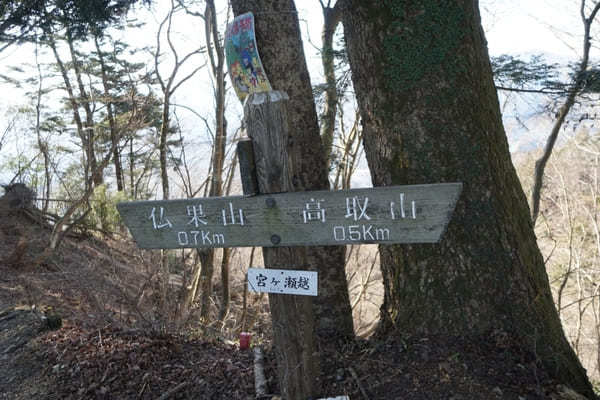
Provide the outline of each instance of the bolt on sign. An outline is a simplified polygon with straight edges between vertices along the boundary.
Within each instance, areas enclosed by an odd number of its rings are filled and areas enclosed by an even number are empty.
[[[263,247],[333,245],[365,243],[431,243],[438,242],[446,227],[462,189],[462,183],[442,183],[438,184],[395,186],[332,191],[293,192],[254,196],[214,197],[159,201],[142,201],[118,203],[117,208],[139,247],[161,249],[259,246]]]
[[[317,296],[318,292],[318,275],[317,271],[289,270],[254,268],[250,267],[247,272],[248,276],[248,290],[254,292],[261,292],[272,293]]]

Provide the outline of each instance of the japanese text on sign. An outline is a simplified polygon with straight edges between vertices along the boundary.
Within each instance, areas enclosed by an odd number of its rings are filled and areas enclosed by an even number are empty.
[[[317,296],[318,288],[318,281],[317,272],[313,271],[289,270],[254,268],[248,268],[248,290],[255,292],[259,292],[289,294]]]
[[[322,191],[283,193],[245,197],[240,196],[157,201],[146,201],[119,203],[117,207],[139,246],[143,248],[188,248],[211,247],[265,246],[333,245],[359,243],[430,243],[437,242],[445,230],[462,188],[460,182],[428,185],[415,185],[334,191]]]
[[[335,225],[332,230],[333,241],[383,241],[390,240],[390,229],[383,227],[375,227],[369,223],[359,225]],[[201,229],[203,230],[195,230],[177,231],[177,243],[181,246],[202,246],[223,245],[227,243],[224,233]],[[345,212],[344,217],[349,221],[364,222],[372,220],[368,213],[369,197],[365,196],[345,197]],[[316,200],[312,198],[304,206],[299,216],[304,224],[314,222],[326,223],[326,214],[325,199]],[[416,219],[417,214],[415,201],[410,201],[410,208],[406,209],[404,193],[400,193],[398,205],[395,201],[389,201],[389,213],[388,217],[392,220],[409,218]],[[236,225],[245,226],[244,212],[242,208],[235,208],[230,201],[226,207],[220,210],[220,222],[221,226]],[[209,216],[204,213],[202,204],[186,205],[186,215],[190,218],[186,225],[192,225],[197,228],[202,227],[209,224],[208,220]],[[148,217],[154,230],[173,229],[173,225],[168,218],[164,207],[152,207]]]

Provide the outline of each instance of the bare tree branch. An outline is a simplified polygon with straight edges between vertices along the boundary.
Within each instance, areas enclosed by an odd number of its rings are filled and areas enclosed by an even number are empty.
[[[585,87],[585,82],[584,73],[588,68],[591,43],[591,38],[590,33],[592,24],[600,8],[600,2],[596,3],[589,17],[585,17],[585,6],[586,0],[581,0],[581,6],[580,11],[582,20],[584,27],[583,50],[582,58],[578,69],[575,75],[573,84],[562,107],[559,110],[557,119],[554,124],[546,143],[543,154],[535,163],[534,180],[531,197],[532,211],[532,221],[534,226],[538,216],[544,172],[545,168],[554,148],[560,130],[568,114],[575,103],[577,97]]]

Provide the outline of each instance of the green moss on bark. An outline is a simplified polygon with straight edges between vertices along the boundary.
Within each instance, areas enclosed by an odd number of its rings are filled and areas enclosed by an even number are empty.
[[[464,182],[463,191],[443,240],[437,244],[380,246],[381,266],[385,290],[380,334],[390,334],[395,330],[411,333],[482,335],[494,330],[509,332],[526,348],[533,349],[556,379],[589,395],[592,391],[585,374],[561,332],[560,322],[554,309],[541,255],[536,245],[525,198],[512,165],[502,125],[476,2],[465,0],[383,0],[379,2],[349,0],[344,19],[344,27],[357,97],[363,119],[365,150],[375,185],[411,184],[456,181]]]
[[[465,16],[463,10],[453,0],[384,0],[383,3],[389,13],[390,21],[387,34],[383,43],[386,67],[385,72],[389,90],[401,91],[408,90],[418,85],[424,77],[435,72],[442,64],[457,71],[461,69],[456,59],[452,60],[452,55],[460,45],[465,33]]]

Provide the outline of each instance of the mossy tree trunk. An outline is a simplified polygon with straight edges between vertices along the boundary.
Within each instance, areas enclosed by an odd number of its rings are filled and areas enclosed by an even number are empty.
[[[297,13],[293,0],[232,0],[231,5],[236,16],[249,11],[254,12],[256,37],[258,49],[265,71],[274,90],[285,91],[289,97],[288,118],[291,129],[287,149],[294,174],[291,178],[291,191],[329,189],[325,157],[319,133],[318,120],[308,71],[303,50]],[[345,273],[345,246],[314,246],[307,251],[307,265],[296,269],[317,270],[319,275],[319,294],[313,302],[316,328],[316,342],[318,347],[335,343],[337,338],[353,338],[353,323]]]
[[[356,94],[362,117],[365,151],[375,186],[448,182],[464,182],[464,188],[446,234],[439,244],[381,246],[381,264],[385,290],[380,334],[400,332],[418,334],[481,335],[498,328],[511,333],[525,346],[534,351],[554,377],[593,398],[593,392],[585,372],[565,338],[553,301],[543,260],[536,242],[526,199],[511,161],[476,0],[387,0],[375,2],[348,0],[344,2],[343,21]]]

